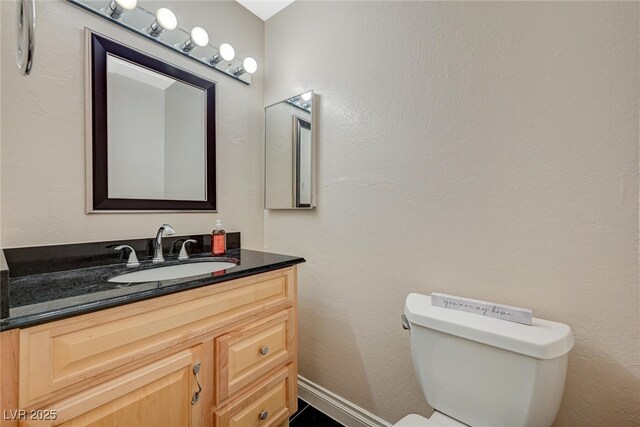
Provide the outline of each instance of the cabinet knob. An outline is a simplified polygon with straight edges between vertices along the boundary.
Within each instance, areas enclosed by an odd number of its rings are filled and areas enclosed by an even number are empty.
[[[263,355],[263,356],[268,354],[269,352],[269,347],[267,346],[263,346],[260,350],[260,354]]]
[[[267,419],[269,416],[269,415],[268,411],[264,410],[262,411],[261,411],[259,415],[259,419],[263,421]]]

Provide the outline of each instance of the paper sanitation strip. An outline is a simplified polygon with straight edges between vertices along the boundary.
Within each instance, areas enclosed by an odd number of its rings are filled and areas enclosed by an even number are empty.
[[[448,295],[439,293],[431,293],[431,304],[434,306],[486,316],[508,321],[529,325],[532,325],[532,310],[528,309],[504,305],[496,304],[489,302]]]

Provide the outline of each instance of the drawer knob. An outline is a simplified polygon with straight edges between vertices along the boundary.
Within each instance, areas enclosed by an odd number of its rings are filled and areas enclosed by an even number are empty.
[[[259,415],[259,419],[263,421],[267,419],[269,416],[269,415],[268,411],[264,410],[262,411],[261,411]]]
[[[263,356],[268,354],[269,352],[269,347],[267,346],[263,346],[260,350],[260,354],[263,355]]]

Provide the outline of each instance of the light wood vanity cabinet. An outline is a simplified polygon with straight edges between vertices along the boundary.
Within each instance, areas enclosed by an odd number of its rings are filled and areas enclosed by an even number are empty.
[[[283,269],[173,294],[28,328],[3,332],[1,368],[2,376],[2,426],[152,426],[263,427],[288,425],[288,416],[297,409],[297,355],[296,266]],[[19,409],[26,411],[15,420],[8,414]],[[29,419],[31,415],[47,419]]]

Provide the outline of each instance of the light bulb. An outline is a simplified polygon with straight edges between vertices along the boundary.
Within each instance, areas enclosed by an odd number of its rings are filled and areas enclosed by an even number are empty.
[[[312,95],[311,92],[309,92],[302,94],[301,97],[304,101],[308,101],[310,100]]]
[[[106,12],[111,18],[115,19],[119,19],[124,12],[128,10],[132,10],[136,8],[137,0],[111,0],[108,5]]]
[[[170,9],[166,8],[159,8],[156,13],[156,20],[159,25],[166,30],[170,31],[175,29],[177,26],[177,20],[176,16]]]
[[[186,53],[191,52],[196,46],[203,47],[207,46],[209,41],[209,37],[207,33],[203,28],[199,27],[195,27],[191,30],[190,37],[180,48]]]
[[[122,8],[126,10],[134,10],[137,4],[137,0],[115,0],[115,3]]]
[[[219,54],[224,60],[229,61],[233,60],[235,56],[235,51],[233,47],[229,44],[228,43],[224,43],[220,45],[219,50]]]
[[[257,68],[257,62],[251,57],[246,57],[243,61],[243,65],[239,67],[231,73],[236,77],[238,77],[245,73],[247,73],[252,74],[256,72]]]
[[[224,60],[229,61],[233,60],[235,56],[235,50],[231,45],[227,43],[220,44],[217,55],[216,54],[208,60],[211,66],[215,66]]]
[[[177,26],[177,19],[174,13],[170,9],[164,8],[159,8],[156,13],[154,22],[149,28],[149,33],[152,37],[156,37],[160,34],[165,30],[174,30]]]
[[[246,72],[250,74],[256,73],[257,69],[257,62],[251,57],[246,57],[243,61],[243,67]]]
[[[201,48],[207,45],[209,41],[209,37],[207,32],[203,28],[199,27],[194,27],[191,31],[190,35],[191,41]]]

